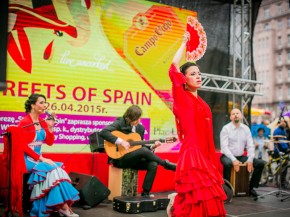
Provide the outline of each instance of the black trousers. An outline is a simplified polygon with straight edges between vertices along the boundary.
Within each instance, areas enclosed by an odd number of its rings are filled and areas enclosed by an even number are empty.
[[[164,161],[152,152],[147,148],[146,147],[142,147],[142,148],[136,150],[125,155],[120,159],[116,159],[112,160],[112,162],[115,167],[122,168],[129,168],[137,170],[147,170],[144,181],[143,182],[142,189],[143,187],[143,192],[150,192],[151,189],[155,178],[158,164],[164,165]]]
[[[266,163],[264,160],[254,158],[253,163],[254,170],[251,178],[249,188],[251,189],[256,188],[260,185],[259,184],[264,167]],[[221,162],[224,166],[223,171],[223,175],[226,180],[230,181],[231,173],[231,169],[233,165],[233,163],[231,159],[227,157],[223,154],[220,159]],[[243,163],[247,161],[248,157],[246,156],[238,156],[237,159],[238,160]]]

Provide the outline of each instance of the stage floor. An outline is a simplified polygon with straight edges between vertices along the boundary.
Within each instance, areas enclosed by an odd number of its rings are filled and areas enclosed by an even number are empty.
[[[290,198],[281,203],[280,199],[283,197],[278,197],[275,195],[268,195],[263,198],[258,199],[257,201],[254,201],[253,197],[234,197],[231,203],[225,204],[226,209],[228,217],[289,217],[290,209]],[[82,217],[121,217],[125,216],[136,217],[166,217],[166,210],[161,210],[154,212],[149,212],[137,214],[127,214],[121,213],[114,211],[112,207],[112,203],[108,203],[102,202],[97,206],[93,208],[87,210],[81,209],[83,208],[74,207],[74,211]],[[260,187],[257,192],[261,194],[275,190],[278,188],[268,187]],[[0,214],[2,214],[4,208],[0,208]],[[167,194],[166,192],[159,194]],[[289,193],[290,195],[290,190],[287,190]],[[59,215],[55,214],[54,217]]]

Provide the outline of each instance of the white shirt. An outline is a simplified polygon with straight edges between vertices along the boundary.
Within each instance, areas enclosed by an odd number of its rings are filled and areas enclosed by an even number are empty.
[[[253,162],[253,161],[255,154],[255,148],[254,146],[252,137],[251,132],[248,126],[242,123],[241,122],[239,127],[237,127],[231,122],[230,122],[222,128],[220,135],[221,152],[224,154],[233,161],[235,161],[237,156],[242,156],[244,153],[246,147],[247,150],[248,162]]]

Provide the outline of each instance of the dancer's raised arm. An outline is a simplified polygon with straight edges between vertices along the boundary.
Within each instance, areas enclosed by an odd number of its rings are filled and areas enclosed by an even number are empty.
[[[172,64],[176,66],[175,67],[179,70],[179,68],[180,62],[183,56],[185,48],[186,48],[186,45],[190,37],[190,34],[187,32],[186,31],[182,38],[182,42],[179,48],[175,54],[173,60],[172,59]]]

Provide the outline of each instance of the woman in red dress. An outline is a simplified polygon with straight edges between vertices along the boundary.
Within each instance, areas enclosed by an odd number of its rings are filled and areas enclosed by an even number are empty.
[[[223,180],[217,168],[218,162],[215,153],[215,148],[213,139],[212,118],[212,114],[208,105],[198,96],[197,91],[201,86],[201,74],[197,65],[192,62],[187,62],[179,68],[179,64],[181,60],[188,41],[190,36],[187,31],[183,36],[183,40],[181,45],[174,57],[169,70],[169,75],[172,82],[172,92],[174,101],[173,106],[173,112],[175,116],[178,134],[180,140],[182,144],[180,149],[178,162],[177,163],[175,180],[177,185],[175,186],[177,193],[171,211],[172,217],[195,217],[226,216],[226,212],[224,206],[224,200],[227,199],[222,187]]]

